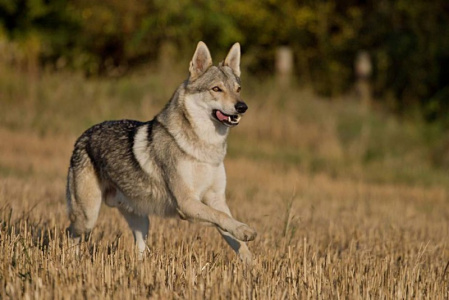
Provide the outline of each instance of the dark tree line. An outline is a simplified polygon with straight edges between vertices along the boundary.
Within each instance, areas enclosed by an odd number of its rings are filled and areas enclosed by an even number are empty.
[[[199,40],[204,40],[214,51],[222,51],[235,41],[241,42],[248,58],[247,69],[261,76],[272,74],[275,46],[288,45],[294,50],[296,79],[305,84],[310,84],[321,93],[335,95],[347,91],[353,83],[353,61],[359,50],[369,51],[373,61],[373,87],[376,97],[391,104],[400,112],[412,106],[419,108],[428,120],[449,119],[449,2],[442,0],[427,1],[421,0],[311,1],[277,0],[219,1],[197,0],[104,0],[100,1],[82,0],[0,0],[0,25],[7,39],[17,41],[37,38],[40,44],[37,53],[40,63],[48,65],[59,63],[68,68],[80,69],[88,74],[103,75],[116,68],[131,69],[139,64],[158,60],[161,47],[168,43],[175,46],[176,55],[191,54],[193,45]]]

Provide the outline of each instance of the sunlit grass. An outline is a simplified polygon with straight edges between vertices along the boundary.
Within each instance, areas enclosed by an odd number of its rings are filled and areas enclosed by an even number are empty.
[[[249,246],[255,257],[253,268],[246,268],[213,228],[171,219],[151,218],[150,234],[147,243],[150,250],[143,262],[137,261],[132,235],[125,222],[116,210],[104,206],[91,238],[81,246],[81,256],[77,256],[65,233],[68,223],[65,201],[65,179],[74,140],[90,125],[108,119],[130,118],[149,120],[162,108],[184,76],[159,75],[157,71],[115,79],[87,79],[73,73],[50,74],[45,72],[33,79],[13,70],[8,73],[0,72],[0,264],[0,298],[93,298],[140,299],[151,297],[158,299],[306,299],[444,299],[448,297],[449,225],[447,174],[432,165],[429,145],[433,145],[438,135],[426,136],[428,128],[422,124],[402,121],[382,111],[364,112],[353,98],[331,100],[321,98],[300,87],[279,91],[273,82],[259,82],[248,79],[248,88],[242,93],[250,108],[238,127],[230,133],[226,163],[228,178],[228,202],[234,216],[257,229],[259,236]]]

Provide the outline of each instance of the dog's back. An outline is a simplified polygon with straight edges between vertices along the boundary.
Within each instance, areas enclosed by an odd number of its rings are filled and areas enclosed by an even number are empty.
[[[153,121],[145,122],[130,120],[121,120],[117,121],[107,121],[93,126],[83,133],[75,144],[70,164],[67,188],[67,195],[71,220],[78,220],[77,224],[86,224],[78,229],[73,227],[72,234],[77,236],[85,232],[92,227],[88,219],[96,219],[102,199],[108,205],[120,208],[141,215],[157,214],[163,216],[172,216],[176,214],[172,200],[164,182],[163,170],[170,161],[162,158],[165,154],[158,145],[152,144],[153,134]],[[79,211],[74,197],[90,207],[91,215],[86,218],[83,212]],[[154,163],[159,160],[162,164]],[[85,218],[85,222],[78,219]]]

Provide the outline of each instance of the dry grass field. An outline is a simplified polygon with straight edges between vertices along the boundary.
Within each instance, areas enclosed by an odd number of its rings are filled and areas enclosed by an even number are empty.
[[[182,78],[169,75],[136,75],[127,79],[105,80],[87,80],[72,74],[43,75],[38,78],[28,78],[19,73],[11,72],[0,75],[0,299],[141,299],[145,298],[170,299],[449,299],[449,176],[426,161],[428,154],[419,128],[379,112],[365,113],[351,99],[335,99],[331,103],[302,90],[278,91],[272,83],[251,82],[243,93],[250,109],[240,125],[231,132],[226,163],[228,175],[228,202],[234,215],[258,230],[258,238],[249,244],[255,258],[253,267],[243,265],[214,229],[179,220],[152,217],[148,242],[149,252],[143,261],[137,261],[131,232],[115,209],[103,206],[92,236],[81,247],[80,257],[76,255],[65,234],[68,224],[65,201],[65,177],[73,144],[77,136],[90,125],[105,119],[128,118],[149,119],[161,108]]]

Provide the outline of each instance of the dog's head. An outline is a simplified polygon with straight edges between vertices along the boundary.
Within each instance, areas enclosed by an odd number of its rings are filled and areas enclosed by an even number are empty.
[[[242,99],[240,95],[240,44],[236,43],[232,46],[224,61],[217,66],[212,66],[212,59],[209,51],[205,43],[199,42],[190,64],[190,74],[186,88],[190,93],[198,95],[198,97],[193,97],[193,101],[198,101],[197,105],[205,110],[210,116],[214,122],[230,127],[238,125],[242,114],[244,114],[248,107]]]

